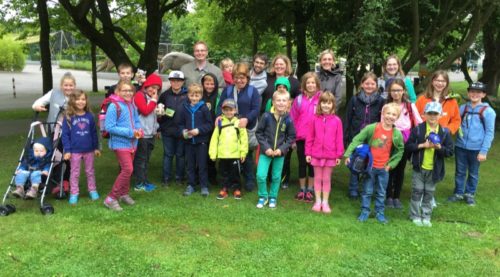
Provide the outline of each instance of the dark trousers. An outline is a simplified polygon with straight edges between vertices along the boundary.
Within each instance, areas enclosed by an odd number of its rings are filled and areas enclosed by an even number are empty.
[[[133,163],[133,173],[137,184],[145,184],[149,182],[147,176],[148,165],[151,155],[152,150],[153,152],[155,141],[155,137],[151,138],[142,138],[138,140],[138,144]]]
[[[212,159],[207,158],[207,163],[208,177],[209,181],[212,185],[216,184],[217,180],[217,171],[216,162],[211,160]],[[210,145],[210,143],[207,144]]]
[[[389,198],[399,199],[403,184],[408,154],[406,150],[405,149],[403,156],[400,161],[399,163],[394,169],[390,170],[390,172],[387,189],[386,193],[386,197]]]
[[[208,147],[207,143],[201,143],[195,144],[185,143],[185,156],[187,160],[188,185],[195,187],[197,175],[201,187],[208,187],[208,176],[207,167],[208,151]]]
[[[227,190],[231,188],[241,190],[240,175],[240,163],[239,159],[219,159],[219,169],[220,175],[222,182],[222,187]]]
[[[314,170],[311,164],[306,162],[305,149],[305,141],[303,140],[298,140],[296,141],[297,149],[297,153],[299,169],[299,178],[305,178],[307,177],[305,176],[314,177]],[[288,168],[290,168],[290,161],[288,164]],[[306,171],[306,167],[307,169],[307,174]]]
[[[289,148],[284,158],[283,166],[282,171],[281,179],[281,183],[289,183],[290,177],[290,163],[292,152],[292,148]],[[272,171],[272,167],[271,166],[269,170]]]

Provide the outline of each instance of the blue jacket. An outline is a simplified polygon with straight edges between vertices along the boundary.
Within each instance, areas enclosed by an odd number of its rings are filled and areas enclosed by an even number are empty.
[[[178,94],[173,93],[171,88],[163,92],[159,97],[158,104],[162,103],[166,109],[171,109],[175,111],[173,118],[165,115],[158,117],[158,121],[160,125],[160,128],[162,135],[171,136],[178,136],[178,121],[179,113],[183,108],[184,103],[186,103],[187,95],[187,91],[183,86]]]
[[[472,107],[470,102],[469,102],[460,106],[460,114],[462,118],[461,127],[460,125],[461,132],[458,133],[456,140],[456,146],[468,150],[479,150],[481,154],[486,155],[490,148],[494,137],[496,114],[494,110],[490,107],[488,103],[482,103],[473,108]],[[483,119],[482,121],[479,113],[482,107],[487,107],[483,113]],[[465,108],[467,105],[467,114],[464,115]]]
[[[180,110],[179,115],[179,135],[183,137],[182,131],[185,129],[189,130],[198,128],[199,134],[191,138],[186,139],[186,142],[191,144],[206,143],[208,142],[212,133],[214,123],[210,111],[204,101],[199,101],[196,105],[192,106],[187,100],[183,105],[183,109]]]
[[[62,138],[63,148],[65,153],[85,153],[92,152],[98,148],[98,139],[96,126],[93,115],[89,112],[87,112],[83,115],[75,115],[69,118],[65,116],[62,126]]]
[[[237,97],[238,114],[238,118],[247,118],[248,120],[247,129],[251,129],[255,127],[259,115],[260,107],[260,96],[256,88],[250,85],[248,85],[238,92]],[[221,106],[225,99],[229,98],[234,99],[233,91],[234,85],[232,85],[225,88],[221,94],[217,111],[217,115],[221,115]]]
[[[23,158],[19,167],[20,170],[33,171],[49,171],[52,155],[52,140],[48,137],[43,137],[34,141],[30,148],[28,149]],[[43,144],[46,150],[46,153],[44,157],[34,157],[33,145],[36,143]]]
[[[141,128],[139,117],[136,107],[130,102],[126,102],[120,98],[116,98],[121,100],[116,103],[120,105],[120,114],[117,119],[117,110],[115,104],[110,104],[106,113],[105,126],[105,130],[109,132],[110,136],[108,144],[110,149],[115,150],[119,149],[122,150],[135,150],[137,144],[137,140],[134,136],[134,130]]]

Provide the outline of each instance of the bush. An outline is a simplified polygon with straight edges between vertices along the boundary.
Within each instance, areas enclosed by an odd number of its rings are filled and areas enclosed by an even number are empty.
[[[64,60],[60,60],[59,63],[59,68],[64,69],[69,69],[92,71],[92,66],[91,61],[76,61]]]
[[[18,71],[22,71],[25,65],[25,56],[23,52],[23,46],[21,42],[15,40],[9,36],[4,36],[0,41],[0,71],[12,71],[10,70]]]

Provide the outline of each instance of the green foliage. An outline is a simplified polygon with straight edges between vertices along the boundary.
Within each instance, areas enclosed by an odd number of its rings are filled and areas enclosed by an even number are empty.
[[[23,51],[23,45],[21,42],[14,40],[12,36],[4,36],[0,41],[0,71],[9,71],[11,70],[16,71],[20,71],[24,68],[25,62],[25,57]]]
[[[90,61],[80,61],[64,60],[60,60],[59,63],[59,67],[65,69],[70,69],[83,70],[90,71],[92,70],[92,66]]]

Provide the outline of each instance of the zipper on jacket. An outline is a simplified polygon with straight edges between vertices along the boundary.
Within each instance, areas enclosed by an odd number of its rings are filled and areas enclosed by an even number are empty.
[[[277,145],[278,133],[280,128],[281,116],[279,116],[277,123],[275,134],[274,145],[273,150],[276,150]],[[274,115],[273,116],[274,118]]]

